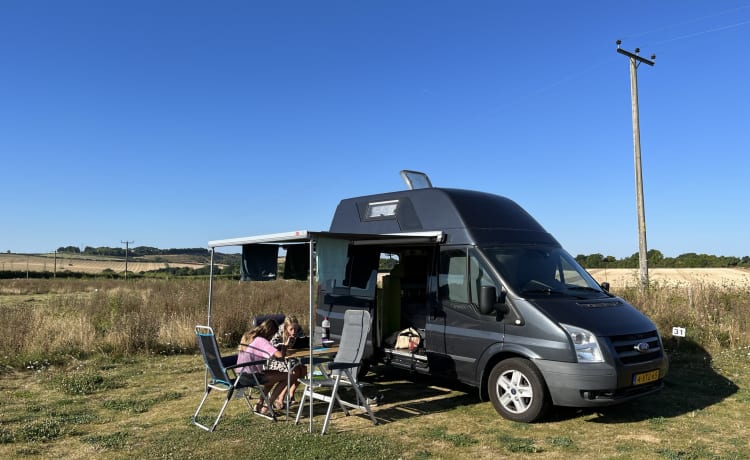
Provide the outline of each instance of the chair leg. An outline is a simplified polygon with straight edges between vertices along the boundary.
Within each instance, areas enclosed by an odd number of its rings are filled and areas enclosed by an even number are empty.
[[[223,404],[218,416],[217,417],[210,431],[213,432],[218,424],[227,406],[231,399],[232,392],[227,392],[227,397],[224,403]]]
[[[260,416],[270,420],[276,421],[277,420],[275,411],[272,403],[268,395],[264,391],[259,388],[260,395],[259,398],[259,402],[265,402],[265,405],[268,411],[264,414],[265,413],[256,412],[253,407],[253,413]]]
[[[250,392],[249,391],[245,391],[244,393],[243,391],[243,398],[248,407],[249,411],[253,411],[252,396]]]
[[[197,426],[207,431],[212,431],[212,429],[202,424],[197,421],[198,416],[212,388],[207,387],[203,397],[193,417],[193,423]]]
[[[369,403],[361,391],[359,384],[353,382],[352,386],[356,392],[357,402],[358,406],[364,407],[373,423],[373,424],[377,425],[377,421],[370,407]],[[349,374],[349,378],[353,378],[352,377],[347,370],[347,374]]]
[[[325,434],[327,430],[332,412],[334,401],[338,401],[339,404],[347,416],[349,411],[347,411],[339,398],[337,393],[339,385],[340,379],[340,375],[337,375],[333,377],[335,382],[331,391],[331,395],[325,418],[321,434]]]
[[[295,420],[295,425],[299,423],[305,404],[305,402],[308,398],[308,396],[312,391],[311,387],[310,387],[303,382],[303,387],[302,395],[297,413]],[[313,405],[313,400],[310,394],[310,400],[309,404]]]
[[[196,412],[193,417],[193,423],[197,426],[207,431],[212,432],[214,431],[219,423],[222,416],[228,404],[231,399],[232,393],[231,391],[227,391],[227,396],[222,406],[220,411],[213,424],[209,427],[198,422],[197,418],[210,392],[211,388],[207,388],[203,398]]]
[[[349,413],[348,407],[354,408],[365,409],[373,423],[378,424],[366,399],[357,384],[352,385],[356,394],[357,404],[343,401],[338,395],[338,391],[341,385],[340,384],[341,375],[336,375],[331,377],[334,383],[331,389],[330,395],[320,395],[320,397],[314,397],[314,387],[301,382],[303,386],[302,396],[295,420],[295,424],[298,424],[305,409],[305,403],[313,405],[316,398],[325,400],[328,404],[321,434],[325,434],[329,426],[334,404],[338,405],[347,417]],[[351,375],[348,375],[350,381],[353,381]]]

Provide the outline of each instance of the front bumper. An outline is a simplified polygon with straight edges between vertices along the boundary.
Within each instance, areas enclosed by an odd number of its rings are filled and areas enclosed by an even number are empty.
[[[541,360],[534,361],[542,373],[554,404],[559,406],[580,407],[597,407],[618,404],[659,391],[664,387],[663,380],[668,370],[668,360],[663,359],[626,367],[615,367],[607,363],[575,363]],[[633,384],[635,376],[656,370],[660,371],[657,379],[646,383]]]

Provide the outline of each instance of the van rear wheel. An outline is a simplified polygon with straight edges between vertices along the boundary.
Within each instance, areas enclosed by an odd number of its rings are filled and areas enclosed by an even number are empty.
[[[497,364],[490,373],[488,385],[489,396],[496,411],[505,418],[516,422],[529,423],[542,419],[550,405],[550,401],[548,393],[543,377],[537,367],[527,359],[519,358],[509,358]]]

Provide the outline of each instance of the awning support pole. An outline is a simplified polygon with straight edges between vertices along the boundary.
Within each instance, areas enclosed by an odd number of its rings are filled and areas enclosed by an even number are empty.
[[[208,311],[207,326],[211,327],[212,298],[213,290],[214,263],[215,248],[212,247],[210,257],[210,271],[209,284],[208,307]]]
[[[310,331],[309,348],[309,378],[312,379],[314,366],[313,356],[313,352],[315,332],[315,326],[313,310],[314,310],[313,283],[314,285],[314,263],[315,259],[314,254],[315,239],[310,237],[309,244],[309,272],[308,277],[309,283],[308,290],[309,312],[309,327]],[[309,433],[313,433],[313,401],[311,396],[309,407]]]

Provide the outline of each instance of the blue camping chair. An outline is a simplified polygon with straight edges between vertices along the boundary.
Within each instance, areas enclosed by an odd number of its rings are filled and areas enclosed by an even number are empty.
[[[195,329],[197,340],[207,371],[205,393],[192,419],[195,425],[207,431],[213,432],[218,424],[227,406],[232,399],[235,392],[239,390],[249,409],[256,414],[275,421],[276,416],[271,403],[261,384],[262,374],[256,373],[238,373],[235,369],[251,365],[260,365],[265,364],[266,360],[237,364],[237,354],[223,357],[219,353],[218,343],[211,327],[198,325]],[[209,427],[198,422],[198,416],[212,389],[226,394],[226,398],[213,424]],[[268,412],[263,414],[253,411],[251,400],[251,389],[259,390],[261,400],[265,402]]]

